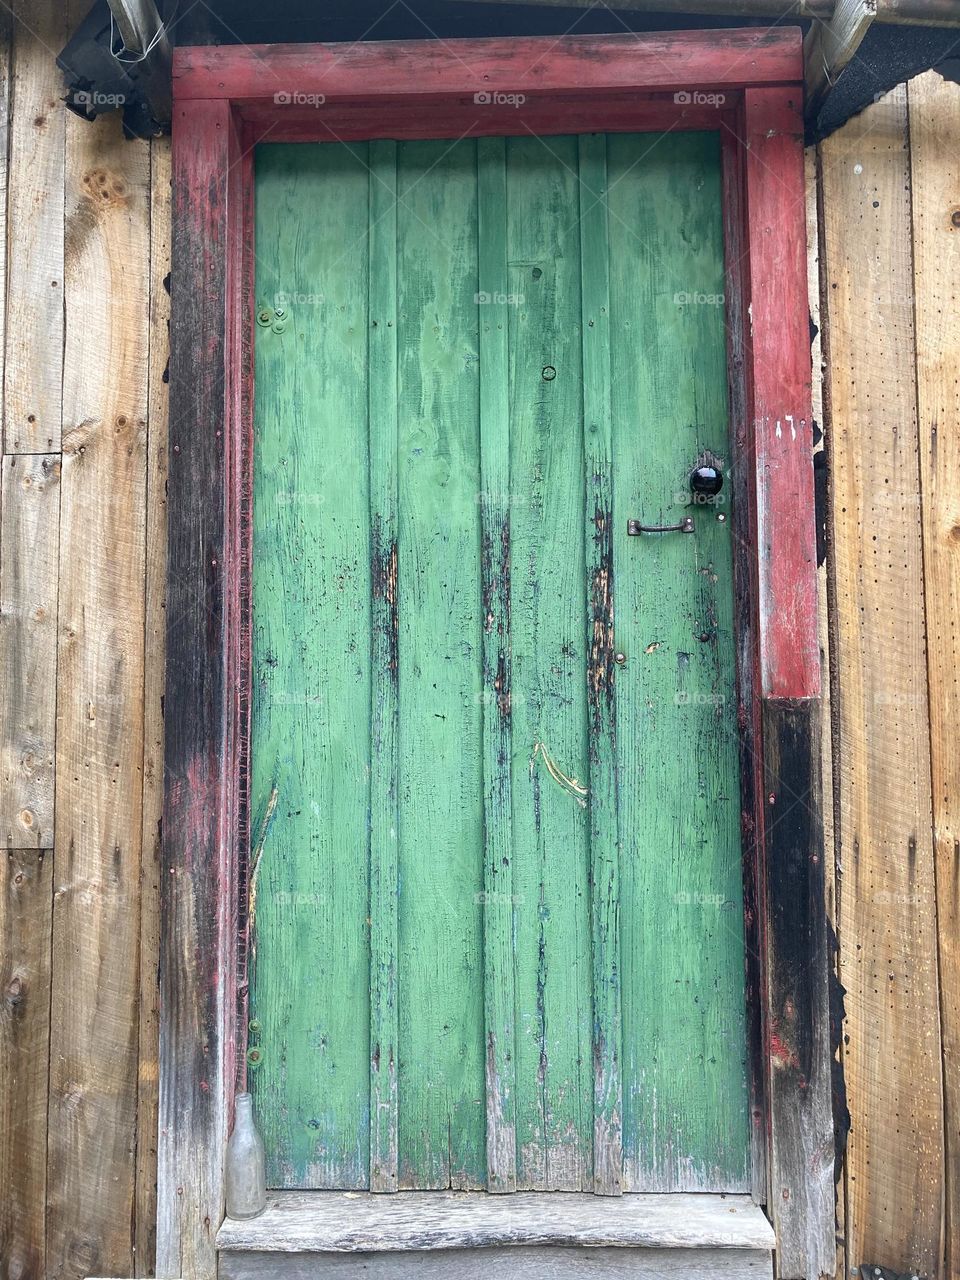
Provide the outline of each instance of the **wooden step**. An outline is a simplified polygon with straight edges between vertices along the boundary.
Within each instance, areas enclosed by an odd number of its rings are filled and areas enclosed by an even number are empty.
[[[312,1280],[323,1277],[347,1280],[515,1280],[653,1280],[661,1277],[679,1280],[771,1280],[774,1234],[762,1211],[745,1196],[644,1194],[604,1197],[573,1193],[521,1193],[498,1196],[475,1192],[406,1192],[379,1195],[366,1192],[271,1192],[266,1212],[254,1220],[224,1222],[218,1235],[220,1280]]]

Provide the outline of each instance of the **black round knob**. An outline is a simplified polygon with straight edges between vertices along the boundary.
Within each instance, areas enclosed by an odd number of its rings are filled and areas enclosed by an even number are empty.
[[[720,492],[723,482],[722,472],[716,467],[709,465],[702,465],[697,467],[691,472],[689,481],[691,492],[697,497],[712,497]]]

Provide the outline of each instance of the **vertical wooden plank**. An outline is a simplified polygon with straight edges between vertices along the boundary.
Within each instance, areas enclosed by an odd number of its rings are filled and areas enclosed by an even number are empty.
[[[842,924],[841,979],[848,992],[844,1056],[852,1122],[848,1154],[848,1247],[851,1267],[878,1260],[897,1270],[934,1274],[940,1272],[943,1129],[927,685],[925,663],[910,217],[910,176],[905,89],[898,89],[856,117],[822,145],[823,225],[830,360],[832,524],[837,599],[838,849],[843,870],[839,905]]]
[[[478,193],[480,489],[481,531],[483,766],[484,811],[483,818],[484,860],[483,921],[486,1095],[487,1190],[504,1193],[516,1189],[516,1134],[514,1064],[514,1010],[511,759],[511,569],[509,356],[506,145],[503,138],[488,138],[477,142]]]
[[[820,679],[817,637],[816,554],[813,509],[812,441],[808,318],[802,302],[806,294],[802,95],[799,89],[747,89],[744,95],[746,140],[745,161],[746,210],[750,269],[751,343],[749,350],[756,470],[759,553],[760,693],[763,697],[789,698],[819,696]],[[800,306],[785,305],[784,298],[800,299]]]
[[[141,301],[148,293],[149,231],[148,149],[124,142],[118,115],[96,123],[69,122],[67,149],[66,303],[69,320],[64,358],[64,439],[61,514],[57,753],[56,876],[55,887],[48,1193],[48,1249],[64,1277],[132,1269],[136,1123],[143,740],[143,689],[148,315]]]
[[[233,588],[225,523],[227,410],[223,358],[227,315],[236,301],[228,295],[227,250],[239,242],[238,142],[227,107],[214,102],[176,107],[173,128],[173,210],[168,512],[167,675],[165,694],[165,776],[161,894],[160,1017],[161,1063],[158,1154],[157,1276],[212,1280],[216,1273],[215,1232],[223,1207],[222,1154],[227,1134],[227,1110],[234,1071],[233,1048],[224,1033],[233,1016],[233,942],[225,904],[232,896],[234,800],[222,774],[232,720],[228,689],[236,687],[240,666],[225,619]],[[200,332],[209,335],[207,349],[195,342]]]
[[[0,814],[5,847],[51,848],[53,843],[54,797],[54,747],[56,708],[56,642],[60,500],[60,456],[39,454],[25,457],[10,455],[3,458],[0,485],[2,528],[0,532],[0,672],[4,693],[0,709]]]
[[[400,1185],[468,1189],[485,1186],[482,918],[483,867],[482,686],[478,404],[476,143],[402,142],[398,151],[400,489],[398,578],[400,584],[399,629],[400,747],[403,773],[400,797],[401,875],[400,946],[403,993],[400,1004]]]
[[[511,452],[509,482],[511,581],[512,880],[515,952],[517,1177],[522,1189],[579,1191],[592,1188],[593,1108],[591,915],[588,860],[586,631],[584,625],[582,365],[579,226],[569,211],[578,207],[576,137],[528,138],[507,140]]]
[[[624,853],[620,882],[625,1177],[628,1191],[735,1191],[751,1185],[744,975],[743,891],[730,485],[733,462],[728,440],[720,147],[717,134],[688,132],[664,145],[641,135],[610,135],[608,149],[613,447],[617,467],[615,501],[617,645],[625,660],[617,669],[617,753],[623,787],[618,798]],[[690,470],[709,460],[726,474],[715,501],[693,504],[689,488]],[[627,537],[629,519],[673,525],[685,516],[694,520],[695,532]]]
[[[756,478],[759,636],[759,694],[763,700],[764,792],[767,800],[764,836],[765,909],[767,926],[766,1003],[767,1093],[771,1121],[770,1200],[778,1239],[777,1266],[781,1277],[831,1274],[836,1264],[827,950],[824,904],[819,752],[814,753],[808,736],[819,733],[820,684],[808,317],[804,305],[807,283],[802,124],[799,90],[789,89],[747,89],[744,96],[746,222],[749,251],[749,289],[752,342],[748,347]],[[800,299],[801,306],[784,304],[784,299]]]
[[[371,578],[372,582],[371,653],[370,908],[371,936],[371,986],[370,1189],[376,1191],[396,1191],[398,1179],[398,898],[399,894],[398,623],[398,553],[397,282],[396,142],[375,140],[369,146],[369,339],[368,414],[370,441]]]
[[[41,850],[2,851],[2,896],[0,900],[0,1078],[0,1134],[0,1275],[38,1280],[47,1274],[45,1234],[47,1145],[47,1095],[50,1025],[50,974],[53,856]]]
[[[13,112],[10,125],[8,209],[9,226],[16,228],[8,243],[4,381],[4,452],[52,452],[60,449],[64,347],[64,179],[65,113],[62,103],[62,78],[54,57],[67,41],[72,13],[70,5],[17,0],[14,5],[12,80]]]
[[[741,827],[746,996],[751,1120],[752,1196],[757,1204],[769,1203],[767,1096],[767,1056],[764,1042],[766,957],[765,880],[763,829],[763,759],[761,740],[758,653],[758,569],[756,558],[742,554],[733,556],[733,577],[737,631],[737,662],[738,739],[741,780]],[[749,301],[749,256],[745,211],[744,156],[739,140],[741,111],[724,120],[720,131],[724,250],[725,304],[730,445],[734,458],[750,460],[753,455],[753,431],[748,343]],[[755,543],[757,492],[752,465],[734,467],[729,478],[730,524],[734,545],[744,549]]]
[[[590,856],[593,935],[594,1027],[594,1190],[602,1195],[622,1192],[622,1104],[620,1070],[621,1036],[619,925],[620,889],[614,638],[612,433],[610,403],[610,353],[606,138],[602,135],[581,135],[578,142],[581,257],[586,564],[587,573]]]
[[[159,1075],[158,1011],[159,909],[163,783],[163,702],[165,667],[166,540],[167,534],[166,506],[170,289],[171,173],[169,139],[154,139],[150,145],[149,343],[147,421],[146,561],[141,911],[139,980],[139,1005],[135,1260],[136,1276],[153,1275],[156,1247],[157,1122]]]
[[[367,237],[317,234],[316,227],[367,227],[371,184],[365,147],[291,145],[259,147],[256,158],[257,315],[266,310],[272,322],[257,325],[254,437],[252,652],[253,667],[251,805],[253,836],[249,926],[255,957],[251,1007],[259,1059],[250,1075],[267,1149],[269,1185],[365,1188],[369,1183],[370,979],[370,762],[372,549],[370,544]]]
[[[824,908],[834,936],[829,959],[832,1102],[835,1132],[836,1261],[837,1277],[842,1276],[848,1264],[845,1241],[845,1181],[842,1155],[846,1142],[849,1123],[843,1067],[843,994],[838,974],[840,927],[838,904],[839,875],[834,814],[835,794],[831,633],[835,614],[835,589],[828,535],[830,492],[829,472],[828,397],[825,393],[826,358],[828,350],[821,304],[821,281],[819,149],[809,146],[805,151],[805,186],[808,254],[808,300],[811,322],[812,404],[814,436],[814,475],[817,518],[818,626],[822,679],[820,727],[821,810],[824,858]]]
[[[912,188],[912,216],[920,466],[932,783],[932,798],[944,1085],[946,1160],[945,1178],[946,1246],[944,1274],[954,1275],[960,1265],[960,878],[960,690],[956,678],[960,665],[960,518],[960,440],[956,427],[960,417],[960,331],[956,304],[960,291],[960,88],[931,70],[907,85]]]

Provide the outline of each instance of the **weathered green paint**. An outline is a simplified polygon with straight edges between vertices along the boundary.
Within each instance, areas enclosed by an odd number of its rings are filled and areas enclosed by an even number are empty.
[[[257,152],[258,299],[263,307],[283,309],[282,329],[256,328],[253,619],[253,830],[277,787],[276,806],[256,871],[255,958],[252,1016],[261,1025],[255,1040],[260,1059],[252,1074],[274,1185],[367,1185],[369,1157],[369,1038],[368,821],[370,758],[371,616],[367,399],[367,252],[365,235],[343,235],[343,228],[365,228],[368,216],[368,176],[365,163],[345,148],[312,147],[309,164],[296,147],[269,147]]]
[[[457,1187],[624,1190],[745,1189],[749,1180],[730,531],[713,508],[696,509],[697,534],[626,537],[627,518],[673,523],[685,513],[687,471],[706,451],[727,462],[723,307],[704,300],[723,291],[718,146],[715,134],[259,147],[257,159],[257,298],[261,309],[289,296],[282,328],[256,327],[254,824],[277,792],[257,875],[253,1009],[261,1061],[251,1074],[271,1159],[270,1181],[290,1186]]]
[[[484,905],[484,982],[486,1073],[486,1138],[488,1189],[505,1193],[516,1189],[516,1144],[514,1060],[515,1008],[513,953],[511,698],[512,685],[510,619],[511,595],[509,347],[506,156],[504,138],[490,138],[477,142],[478,218],[478,266],[480,333],[481,568],[483,649]]]
[[[593,1135],[592,995],[587,807],[577,788],[558,784],[546,765],[551,760],[559,773],[584,787],[588,778],[584,535],[577,139],[550,138],[549,149],[530,137],[508,140],[510,296],[524,301],[510,305],[511,465],[510,485],[512,588],[513,865],[515,910],[517,1148],[519,1185],[542,1190],[592,1189]],[[542,370],[555,367],[558,377],[545,381]]]
[[[478,341],[477,308],[477,180],[475,143],[457,147],[443,141],[399,145],[398,261],[400,454],[399,593],[400,805],[400,988],[399,1161],[402,1186],[478,1188],[486,1183],[484,1002],[482,926],[483,863],[482,676],[482,622]]]
[[[600,1194],[619,1194],[622,1189],[622,1133],[620,953],[620,854],[614,616],[615,608],[613,493],[614,459],[611,414],[611,378],[606,139],[600,135],[583,135],[579,140],[579,198],[581,253],[583,377],[583,455],[586,505],[584,511],[588,713],[590,846],[593,960],[594,1188]]]
[[[399,822],[397,537],[398,530],[397,289],[397,170],[396,143],[378,140],[369,146],[369,339],[368,402],[372,599],[371,640],[370,906],[371,950],[370,985],[370,1187],[381,1192],[398,1189],[397,1079],[398,1061]]]
[[[687,134],[658,146],[616,135],[608,138],[611,310],[612,404],[616,482],[615,492],[617,643],[628,659],[617,675],[617,752],[621,822],[621,921],[625,1184],[650,1189],[748,1187],[740,810],[734,665],[731,531],[725,503],[693,509],[697,532],[621,539],[628,517],[673,524],[689,512],[687,478],[691,465],[708,450],[728,465],[719,146],[716,135]]]

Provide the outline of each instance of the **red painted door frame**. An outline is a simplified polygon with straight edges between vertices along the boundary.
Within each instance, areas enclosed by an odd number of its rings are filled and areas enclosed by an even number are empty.
[[[802,61],[800,30],[776,28],[613,36],[180,49],[174,64],[174,219],[170,386],[168,649],[161,961],[161,1051],[158,1276],[215,1276],[215,1233],[223,1215],[222,1161],[234,1090],[244,1074],[247,808],[253,289],[253,149],[257,142],[691,129],[719,130],[722,142],[738,633],[748,994],[752,1032],[755,1191],[778,1229],[778,1273],[788,1278],[834,1271],[833,1131],[818,743],[820,688],[802,133]]]

